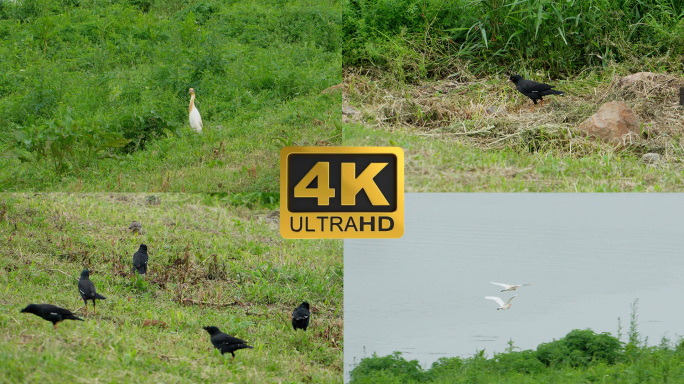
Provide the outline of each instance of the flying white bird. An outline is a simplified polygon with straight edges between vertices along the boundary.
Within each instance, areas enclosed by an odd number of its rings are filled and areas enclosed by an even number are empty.
[[[514,296],[510,298],[505,302],[500,298],[499,297],[491,296],[485,296],[485,299],[488,299],[496,301],[499,305],[499,309],[498,307],[497,310],[505,310],[510,309],[511,305],[511,301],[518,295],[514,295]]]
[[[489,282],[496,285],[498,285],[504,288],[501,292],[508,291],[513,291],[517,290],[517,288],[524,286],[529,286],[533,284],[522,284],[512,285],[500,283],[493,282]]]
[[[195,93],[193,88],[189,88],[189,92],[191,95],[189,106],[189,121],[192,128],[198,133],[202,133],[202,129],[203,125],[201,117],[199,112],[194,104],[195,97]]]

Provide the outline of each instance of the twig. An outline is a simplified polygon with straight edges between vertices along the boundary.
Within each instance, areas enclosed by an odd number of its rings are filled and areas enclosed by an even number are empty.
[[[241,304],[237,301],[232,302],[234,303],[222,303],[224,304],[213,303],[206,301],[196,300],[187,298],[183,298],[178,301],[185,304],[188,304],[213,306],[214,306],[218,308],[222,307],[226,307],[239,305]]]
[[[489,142],[489,146],[490,146],[499,142],[515,136],[519,135],[524,131],[518,131],[518,132],[508,135],[502,138],[497,140],[490,143]]]
[[[485,132],[487,132],[492,131],[490,130],[496,126],[492,125],[491,125],[477,131],[473,131],[455,132],[449,133],[447,134],[454,135],[473,135]],[[464,123],[464,127],[465,129],[465,125]]]

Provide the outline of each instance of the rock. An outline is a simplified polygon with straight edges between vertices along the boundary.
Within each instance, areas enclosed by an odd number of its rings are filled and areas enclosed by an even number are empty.
[[[346,92],[346,85],[343,83],[339,83],[341,84],[334,85],[325,89],[322,92],[321,90],[321,94],[332,93],[333,93],[334,91],[341,90],[344,92]]]
[[[600,107],[598,111],[580,124],[578,128],[581,134],[587,136],[593,136],[615,144],[625,146],[633,142],[632,141],[641,137],[641,125],[636,115],[628,108],[624,102],[617,101],[607,103]]]
[[[646,163],[647,164],[657,164],[661,159],[661,155],[657,153],[647,153],[642,156],[642,162]]]
[[[342,105],[342,120],[345,124],[351,121],[356,122],[360,120],[362,116],[362,113],[354,108],[350,105],[348,103],[344,102]]]
[[[128,228],[132,233],[141,233],[142,227],[142,225],[138,222],[134,220],[130,225]]]
[[[350,105],[345,103],[343,103],[342,108],[342,113],[345,115],[352,116],[361,114],[361,113]]]
[[[620,79],[620,84],[623,86],[631,84],[637,82],[643,82],[647,80],[653,80],[659,75],[651,72],[639,72],[634,74],[626,76]]]

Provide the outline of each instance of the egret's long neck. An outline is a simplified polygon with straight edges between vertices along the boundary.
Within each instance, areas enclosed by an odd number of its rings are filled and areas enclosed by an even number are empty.
[[[193,110],[194,106],[195,94],[191,94],[191,97],[189,105],[189,112],[191,112]]]

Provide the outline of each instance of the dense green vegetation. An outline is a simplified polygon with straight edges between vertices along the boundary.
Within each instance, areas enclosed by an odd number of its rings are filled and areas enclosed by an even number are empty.
[[[29,194],[0,194],[0,344],[0,382],[125,382],[176,383],[180,382],[291,383],[338,383],[342,381],[343,305],[342,241],[326,240],[285,240],[280,236],[277,211],[271,210],[271,203],[261,204],[265,196],[247,196],[240,202],[228,204],[224,195],[120,194]],[[65,321],[54,331],[51,324],[34,315],[19,313],[28,303],[51,303],[75,311],[85,322]],[[208,333],[201,328],[210,324],[249,342],[255,349],[237,351],[234,361],[229,354],[223,356],[211,346]],[[97,303],[97,313],[86,315],[76,282],[83,267],[91,270],[91,279],[106,299]],[[307,332],[294,332],[290,322],[292,310],[304,300],[312,305],[312,320]],[[147,278],[131,277],[132,256],[142,242],[148,245],[149,267]],[[134,219],[142,224],[141,234],[129,231],[128,227]],[[146,320],[163,321],[161,326],[148,326]]]
[[[558,383],[652,383],[681,382],[684,378],[684,341],[673,343],[664,338],[658,346],[648,346],[638,341],[638,335],[633,327],[629,343],[623,343],[608,333],[595,334],[591,329],[570,331],[564,338],[539,345],[536,350],[515,351],[512,341],[506,352],[494,354],[493,358],[484,357],[484,350],[470,358],[441,358],[426,370],[422,369],[416,360],[406,361],[399,352],[384,357],[374,356],[363,360],[350,372],[351,384],[374,383]]]
[[[471,74],[501,73],[507,70],[546,71],[553,77],[572,75],[583,71],[588,67],[606,67],[614,63],[628,63],[635,69],[682,69],[684,53],[684,2],[672,0],[528,0],[509,2],[501,0],[459,1],[429,0],[424,1],[402,0],[347,0],[344,9],[344,51],[343,66],[348,67],[379,67],[402,79],[415,79],[436,76],[441,77],[466,68]]]
[[[341,15],[339,1],[285,0],[258,1],[102,0],[24,0],[0,2],[0,105],[0,190],[228,191],[277,191],[279,149],[285,145],[340,144],[339,106],[340,94],[320,92],[341,81]],[[204,135],[196,135],[188,125],[189,87],[196,89],[196,105],[205,124]]]

